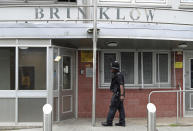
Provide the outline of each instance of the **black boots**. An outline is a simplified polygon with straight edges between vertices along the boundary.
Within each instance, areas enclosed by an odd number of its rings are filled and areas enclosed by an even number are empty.
[[[102,124],[101,122],[102,126],[112,126],[112,123],[102,122]]]
[[[112,123],[104,122],[100,123],[103,125],[101,126],[112,126]],[[125,127],[125,123],[115,123],[115,126],[121,126]]]
[[[115,123],[115,126],[124,126],[125,128],[125,123]]]

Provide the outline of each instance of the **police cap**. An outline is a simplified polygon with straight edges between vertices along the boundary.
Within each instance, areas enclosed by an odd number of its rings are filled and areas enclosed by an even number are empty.
[[[113,61],[111,64],[111,68],[114,69],[119,70],[119,66],[120,68],[119,63],[118,61]]]

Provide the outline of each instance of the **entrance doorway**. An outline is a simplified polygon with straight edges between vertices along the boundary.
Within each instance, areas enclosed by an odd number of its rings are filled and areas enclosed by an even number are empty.
[[[62,121],[62,120],[71,119],[75,117],[75,103],[76,83],[76,62],[75,58],[76,54],[76,51],[72,49],[60,48],[55,48],[54,53],[54,58],[59,57],[59,60],[56,62],[54,62],[58,64],[54,64],[54,74],[55,80],[54,84],[55,88],[54,93],[58,97],[54,97],[54,114],[55,120]]]
[[[192,52],[184,52],[185,61],[184,65],[185,65],[184,71],[185,69],[184,74],[184,79],[185,85],[184,89],[187,90],[193,90],[193,54]],[[184,116],[193,116],[193,91],[192,92],[188,92],[184,93],[184,108],[185,106],[184,112]]]

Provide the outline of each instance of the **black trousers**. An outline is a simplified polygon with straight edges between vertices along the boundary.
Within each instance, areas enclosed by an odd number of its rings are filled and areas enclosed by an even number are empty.
[[[119,123],[125,123],[125,114],[123,101],[120,100],[120,96],[115,96],[117,95],[113,94],[111,99],[111,103],[108,114],[107,119],[107,123],[112,123],[117,110],[119,111]]]

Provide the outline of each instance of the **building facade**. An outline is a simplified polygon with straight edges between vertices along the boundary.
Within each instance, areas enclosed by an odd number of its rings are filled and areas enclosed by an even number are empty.
[[[18,124],[36,122],[42,122],[42,106],[47,103],[53,106],[53,113],[54,121],[59,121],[71,118],[92,118],[92,101],[93,53],[93,10],[94,6],[92,0],[4,0],[0,2],[0,91],[0,122]],[[192,43],[193,39],[193,21],[192,14],[193,0],[97,0],[97,44],[96,77],[96,118],[106,117],[109,106],[111,95],[109,88],[111,79],[110,64],[113,60],[118,60],[125,78],[125,84],[126,94],[125,103],[126,117],[146,117],[146,106],[148,102],[148,96],[151,91],[178,90],[191,90],[193,86],[192,72],[193,68],[193,47]],[[193,116],[193,92],[186,92],[178,95],[175,93],[156,93],[151,96],[151,101],[157,106],[157,115],[160,117],[175,117],[178,111],[177,107],[178,105],[180,110],[179,115],[185,117]],[[179,98],[181,98],[178,104],[177,103]]]

